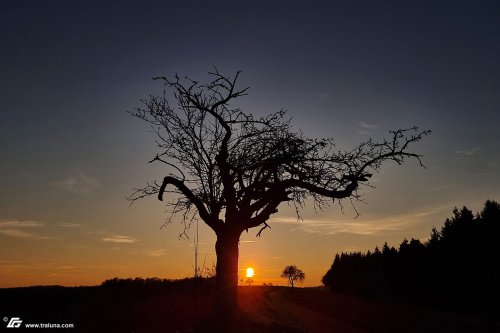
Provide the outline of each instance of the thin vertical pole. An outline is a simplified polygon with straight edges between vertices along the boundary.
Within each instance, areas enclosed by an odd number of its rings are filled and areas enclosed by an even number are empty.
[[[194,247],[195,247],[195,260],[194,271],[195,269],[194,276],[197,277],[198,277],[198,262],[197,264],[198,258],[198,245],[199,241],[198,224],[198,220],[196,220],[196,235]]]

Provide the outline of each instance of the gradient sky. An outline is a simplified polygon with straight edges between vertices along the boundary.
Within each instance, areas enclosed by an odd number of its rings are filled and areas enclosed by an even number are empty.
[[[240,86],[250,86],[249,95],[237,101],[243,110],[259,116],[287,108],[296,128],[311,137],[335,137],[339,147],[347,149],[370,137],[382,140],[390,129],[418,126],[434,133],[411,149],[424,155],[425,170],[413,160],[401,168],[389,163],[374,178],[375,189],[365,189],[364,203],[357,203],[358,219],[347,201],[343,213],[337,205],[317,215],[310,206],[303,211],[304,221],[297,222],[292,210],[284,204],[260,239],[255,237],[256,228],[243,235],[240,245],[240,270],[253,265],[256,283],[286,284],[279,276],[285,265],[296,264],[306,273],[305,285],[317,285],[339,251],[365,251],[385,242],[396,246],[405,238],[427,239],[433,225],[440,227],[456,205],[479,210],[486,199],[500,200],[500,3],[496,1],[283,1],[279,2],[237,1],[78,1],[0,0],[0,287],[41,284],[92,285],[113,277],[144,277],[179,278],[193,275],[193,238],[179,241],[180,223],[160,229],[165,217],[163,205],[153,197],[131,205],[124,199],[134,188],[165,175],[165,170],[147,163],[156,154],[154,139],[146,125],[126,114],[150,93],[158,93],[163,87],[151,77],[161,75],[187,74],[202,81],[214,65],[228,75],[242,69]],[[214,235],[200,223],[200,262],[210,267],[214,261]]]

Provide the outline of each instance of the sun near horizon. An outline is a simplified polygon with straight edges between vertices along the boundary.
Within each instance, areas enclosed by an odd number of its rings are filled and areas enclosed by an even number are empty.
[[[254,269],[252,267],[248,267],[247,269],[246,267],[246,277],[248,278],[252,278],[254,275]]]

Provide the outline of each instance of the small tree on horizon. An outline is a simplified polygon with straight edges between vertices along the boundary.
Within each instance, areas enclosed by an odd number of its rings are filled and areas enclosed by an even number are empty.
[[[199,218],[213,230],[217,238],[215,246],[217,260],[216,269],[216,313],[229,318],[236,308],[239,242],[241,233],[252,228],[259,228],[257,236],[270,227],[268,223],[270,216],[278,212],[278,206],[285,201],[295,206],[299,218],[299,210],[309,198],[320,209],[334,202],[340,203],[341,199],[355,200],[360,198],[360,185],[370,186],[369,180],[374,172],[378,172],[384,161],[391,161],[401,164],[409,158],[420,160],[420,155],[407,151],[410,145],[421,140],[430,131],[420,131],[416,128],[393,130],[389,139],[378,142],[370,139],[349,150],[338,150],[332,138],[307,138],[299,131],[294,130],[284,110],[258,118],[233,106],[234,100],[247,94],[248,88],[237,88],[239,70],[234,77],[224,76],[216,70],[210,74],[211,80],[204,84],[189,78],[155,78],[164,82],[165,92],[159,96],[150,95],[132,115],[148,123],[156,135],[156,143],[160,151],[151,161],[165,165],[167,175],[160,181],[155,180],[136,190],[128,199],[133,201],[155,194],[161,202],[165,199],[171,215],[167,223],[173,222],[175,217],[179,216],[187,231],[192,221]]]
[[[288,281],[292,288],[294,288],[294,281],[303,282],[305,278],[305,273],[295,265],[290,265],[285,267],[281,275],[282,278],[284,278],[288,279]]]

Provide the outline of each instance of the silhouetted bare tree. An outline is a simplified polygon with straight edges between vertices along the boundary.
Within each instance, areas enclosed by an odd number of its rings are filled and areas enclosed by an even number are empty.
[[[199,217],[214,231],[217,237],[215,246],[217,259],[216,276],[218,312],[235,310],[237,283],[239,235],[245,230],[258,227],[257,237],[267,228],[270,216],[278,211],[278,206],[283,202],[292,202],[298,212],[307,199],[311,198],[314,205],[321,207],[336,200],[347,199],[358,199],[360,184],[366,184],[374,171],[378,171],[384,161],[391,160],[399,164],[412,157],[420,161],[420,155],[408,152],[408,146],[421,140],[430,131],[420,131],[416,128],[398,130],[391,132],[392,137],[382,142],[367,140],[351,150],[337,151],[333,139],[310,139],[293,130],[285,110],[258,118],[231,105],[237,98],[247,94],[248,88],[238,89],[237,82],[240,72],[233,77],[225,76],[216,71],[209,73],[212,81],[203,84],[186,77],[182,79],[176,76],[172,79],[157,77],[173,95],[149,96],[132,114],[150,124],[157,137],[156,143],[161,151],[151,161],[165,164],[170,173],[160,182],[154,181],[135,191],[129,199],[133,201],[151,195],[157,195],[160,201],[168,197],[167,205],[172,213],[167,223],[173,221],[173,217],[180,213],[186,231],[193,219]]]
[[[288,281],[292,288],[294,287],[294,282],[297,281],[302,282],[305,278],[305,273],[295,265],[291,265],[285,267],[281,275],[281,277],[288,279]]]

